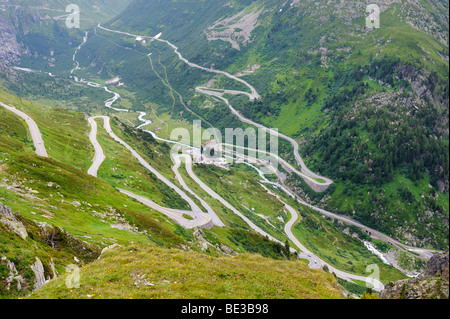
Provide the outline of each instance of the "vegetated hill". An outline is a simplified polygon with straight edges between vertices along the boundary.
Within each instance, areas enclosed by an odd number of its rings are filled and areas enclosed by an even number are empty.
[[[288,185],[304,197],[331,210],[345,214],[413,245],[443,248],[448,245],[448,192],[449,188],[448,127],[449,66],[448,61],[448,3],[444,1],[345,1],[202,1],[137,1],[105,26],[112,29],[153,36],[162,31],[162,38],[173,42],[190,62],[239,74],[257,88],[262,98],[254,104],[238,97],[230,98],[231,103],[246,116],[297,138],[306,161],[313,170],[334,179],[335,183],[328,192],[319,196],[310,191],[306,185],[293,176],[289,176]],[[161,105],[160,112],[172,111],[174,119],[184,110],[183,117],[190,119],[200,117],[219,128],[243,126],[222,103],[210,100],[211,105],[205,108],[206,97],[193,94],[193,88],[210,80],[213,76],[194,70],[178,60],[171,49],[160,43],[143,44],[128,37],[97,30],[106,47],[95,46],[95,56],[89,52],[95,44],[88,42],[82,55],[86,66],[93,60],[97,63],[86,70],[122,76],[131,90],[138,92],[137,99],[150,100]],[[173,107],[167,90],[152,72],[147,56],[151,51],[156,72],[167,75],[167,82],[184,97],[185,105],[174,101]],[[377,3],[381,10],[381,28],[372,30],[366,27],[366,4]],[[241,88],[238,83],[216,76],[213,88]],[[99,63],[98,57],[103,48],[108,50],[106,63]],[[291,156],[290,148],[282,144],[280,150],[283,156]],[[193,113],[186,112],[187,105]],[[149,91],[160,93],[148,95]]]
[[[9,298],[27,294],[35,288],[35,279],[42,284],[42,279],[53,278],[54,273],[61,274],[65,272],[65,267],[70,264],[83,264],[96,259],[103,247],[117,243],[139,242],[165,246],[189,245],[183,238],[173,232],[178,228],[165,220],[162,216],[122,195],[107,183],[89,176],[75,167],[80,167],[84,170],[84,157],[89,162],[90,150],[85,148],[89,143],[83,127],[86,123],[82,114],[36,105],[24,100],[19,101],[0,90],[0,100],[13,105],[33,115],[41,128],[50,155],[67,163],[35,156],[33,147],[26,124],[14,114],[1,106],[0,111],[0,200],[1,204],[0,229],[0,298]],[[55,121],[54,125],[43,125],[63,116],[65,128],[59,130],[60,135],[53,132],[61,124]],[[30,267],[37,262],[37,257],[39,260],[34,272]],[[59,150],[59,155],[53,154],[50,149]],[[65,130],[66,136],[60,133]],[[130,231],[118,230],[124,228]]]
[[[212,257],[204,254],[184,251],[177,249],[164,249],[143,245],[135,245],[127,247],[117,247],[106,252],[96,261],[80,269],[80,286],[77,290],[67,288],[64,275],[52,281],[28,297],[33,298],[68,298],[93,299],[104,298],[113,299],[117,298],[130,299],[240,299],[329,299],[342,298],[335,277],[322,271],[309,269],[307,265],[300,261],[278,261],[248,254],[231,257]]]
[[[413,279],[392,282],[386,285],[386,289],[380,293],[380,297],[383,299],[449,299],[449,255],[448,251],[444,254],[440,255],[434,255],[428,262],[425,272]]]

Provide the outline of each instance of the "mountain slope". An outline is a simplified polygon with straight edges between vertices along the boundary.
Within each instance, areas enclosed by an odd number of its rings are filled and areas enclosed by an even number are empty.
[[[204,1],[182,0],[175,1],[137,0],[116,17],[100,26],[93,22],[82,30],[67,30],[61,22],[44,23],[31,11],[18,9],[17,21],[6,20],[2,60],[0,85],[13,94],[0,90],[0,101],[17,107],[33,117],[41,128],[50,159],[36,157],[23,122],[0,106],[0,201],[22,214],[17,216],[33,229],[45,221],[62,228],[72,236],[84,238],[98,250],[115,243],[126,246],[110,257],[128,256],[127,247],[130,242],[142,244],[136,248],[147,259],[146,244],[166,258],[170,253],[152,247],[179,248],[190,252],[176,252],[187,261],[198,256],[221,256],[250,252],[277,259],[291,258],[286,227],[290,224],[296,237],[311,251],[337,269],[365,277],[368,264],[379,264],[381,283],[405,278],[404,274],[369,251],[362,240],[370,241],[405,272],[418,271],[425,263],[416,255],[390,243],[391,239],[373,240],[359,228],[317,213],[317,207],[348,216],[411,246],[444,249],[448,247],[448,26],[447,3],[439,1],[380,1],[382,28],[371,31],[365,27],[365,4],[358,1]],[[203,189],[182,165],[179,171],[184,181],[198,196],[191,201],[199,207],[204,199],[226,225],[209,229],[186,229],[164,215],[120,193],[119,188],[135,193],[169,209],[187,210],[192,206],[137,159],[95,120],[99,128],[97,136],[106,156],[95,178],[86,174],[95,154],[89,138],[88,117],[100,115],[110,117],[111,130],[174,186],[185,189],[174,175],[169,145],[136,128],[143,122],[142,115],[153,122],[145,127],[160,137],[169,138],[172,129],[181,127],[193,130],[192,120],[202,119],[203,129],[213,125],[219,129],[252,127],[251,121],[243,122],[236,112],[254,121],[279,130],[299,143],[301,155],[312,172],[333,180],[324,192],[314,191],[304,179],[280,166],[280,174],[266,177],[285,186],[306,202],[315,205],[316,212],[309,210],[278,187],[262,182],[257,170],[243,164],[230,165],[225,169],[211,165],[194,165],[194,174],[212,190]],[[28,252],[25,259],[18,258],[21,276],[34,261],[32,247],[37,243],[48,276],[53,249],[29,237],[22,247]],[[308,170],[298,163],[293,145],[280,139],[279,155],[298,170]],[[90,283],[101,287],[110,262],[96,262],[85,269],[97,275]],[[221,201],[210,195],[215,192],[261,230],[280,241],[275,243],[252,231],[252,226]],[[77,297],[61,289],[64,281],[60,278],[39,296]],[[2,242],[12,246],[18,237],[2,227]],[[129,279],[135,275],[117,268],[113,276],[133,286]],[[290,292],[282,297],[313,297],[309,287],[302,287],[299,294]],[[148,295],[133,291],[135,297],[165,297],[157,291]],[[55,265],[62,272],[68,261],[60,256]],[[329,287],[323,273],[317,272],[317,283]],[[104,22],[108,15],[93,12],[95,22]],[[291,221],[293,213],[287,207],[297,210],[302,219]],[[286,262],[282,267],[304,268],[302,264]],[[239,298],[236,290],[225,288],[216,295],[228,292]],[[235,286],[242,288],[246,297],[252,296],[249,286]],[[169,296],[180,296],[185,291],[174,288]],[[12,260],[18,250],[8,249],[8,260]],[[257,257],[248,257],[264,264],[273,262]],[[279,272],[266,275],[286,280]],[[114,292],[104,288],[101,295],[108,296]],[[266,284],[262,296],[271,296]],[[225,104],[225,97],[237,111]],[[334,297],[333,293],[313,296]],[[217,94],[204,94],[204,88]],[[70,251],[63,257],[73,259]],[[48,105],[73,109],[68,111]],[[317,184],[326,182],[316,177]],[[29,27],[24,33],[21,24]]]
[[[64,278],[53,281],[43,288],[30,296],[30,298],[68,298],[95,299],[99,298],[142,299],[158,298],[173,299],[284,299],[288,298],[301,299],[329,299],[342,298],[334,277],[321,271],[312,270],[300,261],[276,261],[249,254],[236,257],[213,258],[206,255],[173,249],[167,250],[145,246],[134,245],[129,247],[120,247],[107,252],[97,261],[81,269],[80,276],[80,288],[71,290],[66,288]]]
[[[19,0],[3,2],[0,6],[0,28],[2,32],[0,36],[0,64],[20,64],[28,68],[55,73],[63,67],[68,67],[72,62],[72,55],[85,30],[101,22],[109,20],[126,8],[130,1],[107,0],[79,1],[75,3],[80,10],[80,29],[74,28],[70,29],[66,27],[66,18],[71,11],[67,13],[65,8],[69,5],[74,4],[73,1],[39,0],[40,1]]]
[[[328,192],[318,196],[292,174],[286,183],[300,195],[316,204],[327,198],[321,205],[330,210],[346,214],[364,223],[412,244],[445,248],[448,244],[448,179],[449,175],[448,142],[448,17],[445,13],[448,3],[440,1],[380,1],[382,28],[371,31],[365,27],[365,3],[332,1],[325,6],[314,1],[289,1],[285,3],[270,1],[199,2],[195,1],[138,1],[105,26],[111,29],[152,36],[162,32],[162,37],[176,44],[187,59],[199,65],[228,71],[241,76],[255,87],[261,95],[261,101],[249,102],[235,95],[229,99],[235,108],[248,118],[278,128],[298,141],[306,162],[313,170],[333,179],[335,183]],[[241,85],[222,76],[210,77],[181,63],[166,45],[158,43],[144,43],[97,29],[95,38],[106,44],[100,48],[88,43],[81,55],[85,66],[95,60],[96,66],[84,70],[122,76],[128,88],[137,92],[136,101],[157,103],[159,114],[170,112],[175,119],[202,119],[220,129],[228,127],[244,127],[223,104],[193,92],[193,88],[207,82],[210,87],[245,90]],[[166,88],[152,72],[147,56],[152,51],[153,71],[166,75],[168,84],[184,98],[185,106],[177,100],[172,103]],[[280,154],[294,163],[291,146],[280,141]],[[93,51],[113,60],[93,59]],[[148,96],[148,90],[161,93]],[[191,112],[186,112],[186,104]]]
[[[80,260],[79,265],[91,262],[92,258],[85,257],[79,245],[87,245],[98,256],[101,249],[113,244],[127,245],[131,243],[149,244],[153,246],[172,247],[201,251],[213,255],[220,255],[250,252],[259,253],[269,258],[285,259],[287,255],[284,247],[248,230],[248,225],[224,208],[217,208],[224,220],[235,228],[204,230],[187,230],[159,213],[120,193],[111,184],[130,189],[153,199],[163,196],[162,205],[173,207],[179,205],[177,198],[152,176],[134,182],[131,174],[144,175],[149,174],[123,154],[123,150],[115,145],[108,147],[111,153],[121,156],[113,162],[113,168],[124,165],[119,176],[111,177],[102,176],[106,181],[87,175],[88,163],[92,155],[87,134],[87,121],[82,114],[57,108],[49,107],[20,99],[0,90],[0,99],[6,103],[17,107],[33,117],[41,129],[50,158],[42,158],[34,154],[34,146],[30,142],[28,128],[18,116],[2,107],[0,111],[0,200],[2,204],[2,214],[0,222],[1,259],[0,291],[3,298],[25,295],[35,288],[33,281],[40,276],[30,269],[38,257],[43,266],[45,280],[54,277],[52,266],[58,275],[64,273],[66,266],[73,263],[75,257]],[[115,119],[114,130],[140,150],[162,172],[169,175],[170,166],[165,145],[160,145],[151,138],[138,139],[136,132]],[[250,202],[258,209],[269,201],[274,206],[274,200],[262,189],[258,190],[263,203]],[[240,176],[233,177],[236,183],[253,177],[244,169]],[[165,153],[164,158],[154,158],[158,152]],[[283,236],[280,231],[272,228],[270,232]],[[278,222],[277,228],[283,228],[283,223]],[[103,168],[106,173],[111,170],[107,166]],[[210,173],[205,170],[204,177],[209,177]],[[263,223],[253,217],[255,223]],[[14,233],[19,228],[25,231]]]

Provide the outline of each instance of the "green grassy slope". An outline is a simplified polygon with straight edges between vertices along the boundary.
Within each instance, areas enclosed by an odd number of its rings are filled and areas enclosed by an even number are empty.
[[[336,285],[336,280],[332,275],[319,271],[309,269],[306,264],[300,261],[275,261],[255,255],[241,255],[237,257],[212,257],[202,254],[173,249],[167,250],[145,246],[134,245],[126,248],[115,249],[105,254],[101,259],[82,268],[80,272],[80,289],[68,289],[65,285],[65,276],[53,281],[43,288],[30,296],[30,298],[69,298],[96,299],[100,298],[157,299],[240,299],[291,299],[333,299],[342,297]]]
[[[41,131],[49,156],[60,162],[67,164],[84,171],[87,171],[91,164],[91,159],[93,156],[93,148],[89,140],[88,136],[90,129],[84,114],[73,111],[67,111],[59,108],[37,103],[22,99],[10,94],[3,90],[0,90],[0,100],[7,105],[11,105],[24,112],[34,119]],[[7,112],[3,107],[1,112]]]

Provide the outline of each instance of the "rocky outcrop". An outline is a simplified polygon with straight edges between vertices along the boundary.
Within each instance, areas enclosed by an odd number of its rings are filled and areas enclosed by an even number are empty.
[[[435,255],[428,261],[426,273],[425,271],[424,275],[426,277],[440,277],[448,281],[449,279],[449,253],[447,252],[446,254],[442,255]]]
[[[16,214],[14,213],[13,212],[11,208],[7,206],[4,206],[0,201],[0,224],[4,224],[5,225],[15,233],[25,240],[28,236],[27,230],[26,229],[24,225],[16,218]]]
[[[241,45],[245,46],[252,41],[251,36],[252,36],[252,32],[259,24],[259,16],[265,11],[256,7],[252,9],[247,8],[233,16],[228,18],[222,19],[216,22],[206,30],[204,32],[208,41],[223,40],[221,41],[229,42],[234,49],[239,50],[241,49]]]
[[[6,261],[6,265],[9,269],[9,273],[7,277],[6,278],[6,289],[10,291],[11,285],[14,281],[17,281],[17,290],[21,291],[23,285],[25,281],[23,277],[19,274],[15,266],[14,262],[12,262],[6,259],[6,257],[2,257],[2,260]]]
[[[391,283],[388,283],[380,294],[381,299],[449,299],[449,254],[448,252],[442,255],[435,255],[428,261],[427,268],[424,273],[413,279],[404,280]]]
[[[97,259],[100,256],[101,250],[98,246],[84,241],[79,239],[67,232],[63,228],[59,227],[52,226],[45,223],[35,223],[39,226],[40,230],[38,234],[34,234],[34,239],[44,243],[56,250],[68,252],[78,257],[82,260],[82,264],[90,262]]]
[[[47,281],[45,279],[45,274],[44,267],[41,261],[37,256],[36,258],[36,262],[29,267],[33,270],[33,271],[35,275],[34,286],[34,290],[36,290],[43,286]]]

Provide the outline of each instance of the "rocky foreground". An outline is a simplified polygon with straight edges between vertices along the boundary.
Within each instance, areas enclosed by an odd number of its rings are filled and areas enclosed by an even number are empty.
[[[411,279],[403,280],[387,284],[384,291],[380,292],[380,299],[449,299],[449,254],[448,250],[445,254],[439,255],[434,255],[428,262],[425,272],[415,278]]]

